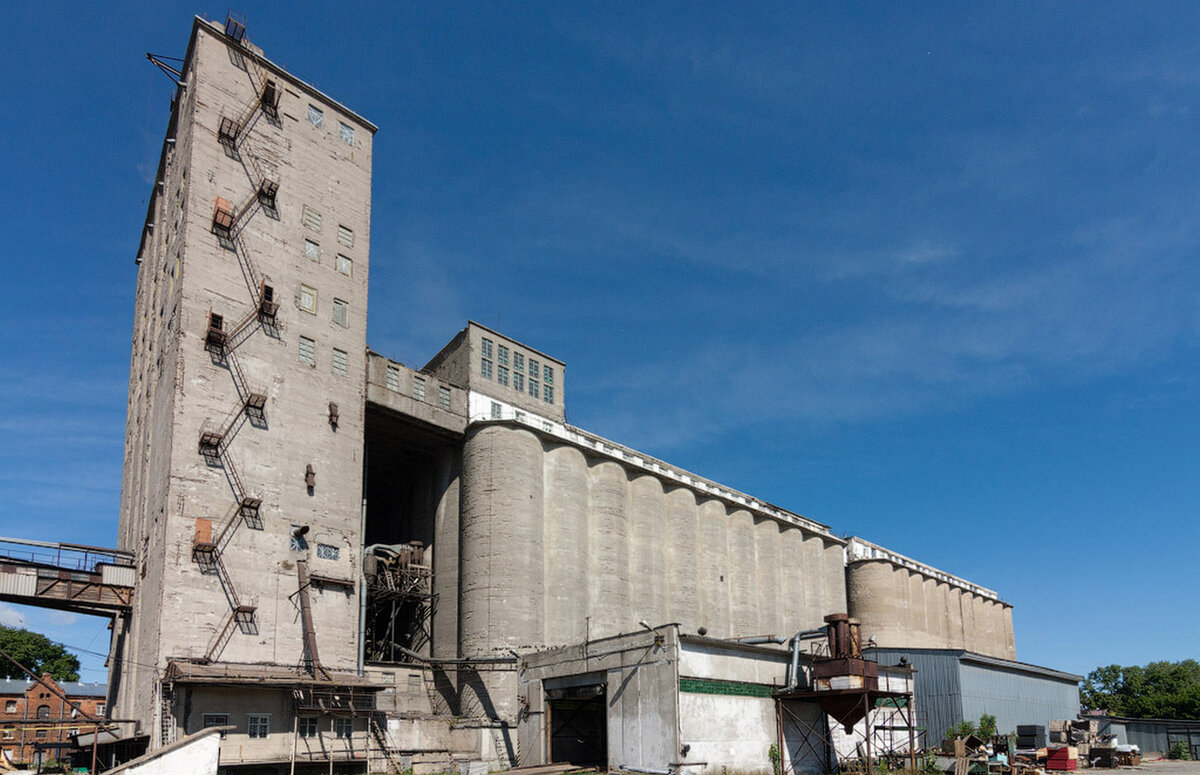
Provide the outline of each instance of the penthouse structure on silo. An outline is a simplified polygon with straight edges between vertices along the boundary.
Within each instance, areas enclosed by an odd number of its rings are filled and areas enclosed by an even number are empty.
[[[119,534],[119,547],[135,554],[139,572],[134,610],[113,639],[114,718],[138,721],[131,733],[155,748],[198,728],[238,721],[239,731],[225,736],[245,763],[287,762],[297,723],[348,741],[367,737],[364,718],[306,712],[331,690],[345,703],[371,700],[356,674],[361,540],[366,317],[373,124],[266,59],[235,18],[222,25],[195,18],[183,63],[171,72],[177,84],[137,257],[138,271]]]

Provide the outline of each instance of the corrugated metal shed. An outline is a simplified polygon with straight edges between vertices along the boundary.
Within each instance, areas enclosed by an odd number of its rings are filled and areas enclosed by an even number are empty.
[[[1052,719],[1074,719],[1080,711],[1078,684],[1083,677],[1038,666],[990,657],[960,650],[916,649],[891,649],[870,651],[881,664],[894,665],[904,656],[917,671],[915,682],[915,699],[918,723],[926,729],[925,746],[938,745],[948,728],[965,719],[975,721],[985,713],[995,715],[999,732],[1013,732],[1018,724],[1045,724]]]
[[[1119,742],[1137,745],[1143,754],[1152,753],[1166,754],[1174,743],[1181,742],[1188,746],[1194,758],[1200,756],[1200,720],[1154,719],[1138,719],[1119,717],[1100,717],[1100,733],[1117,734]]]

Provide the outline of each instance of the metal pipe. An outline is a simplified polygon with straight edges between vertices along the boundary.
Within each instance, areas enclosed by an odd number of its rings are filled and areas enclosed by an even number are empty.
[[[751,645],[773,643],[782,645],[788,642],[787,638],[779,636],[773,635],[758,636],[745,638],[735,638],[734,642]]]
[[[397,646],[400,651],[418,661],[430,664],[483,664],[516,663],[519,658],[515,656],[505,656],[470,658],[439,658],[427,657],[402,646]]]
[[[671,770],[667,769],[660,769],[640,767],[633,767],[626,765],[621,765],[618,769],[622,771],[637,773],[640,773],[644,775],[671,775]]]
[[[798,672],[799,670],[799,646],[801,640],[812,639],[826,636],[828,628],[827,625],[819,628],[803,631],[798,631],[791,639],[792,658],[788,676],[787,687],[788,690],[794,690],[797,686],[799,682]]]

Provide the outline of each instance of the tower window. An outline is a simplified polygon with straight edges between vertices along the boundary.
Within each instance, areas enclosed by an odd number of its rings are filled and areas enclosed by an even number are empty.
[[[400,369],[396,366],[388,365],[386,370],[385,381],[385,386],[390,390],[399,392],[401,387],[400,384]]]
[[[531,357],[529,361],[528,375],[531,380],[537,380],[539,377],[539,362]]]
[[[498,345],[497,363],[507,366],[509,362],[509,351],[507,347],[503,345]]]
[[[493,365],[492,361],[485,359],[481,359],[481,375],[485,378],[491,379],[493,374]]]
[[[451,393],[449,388],[444,386],[439,386],[438,391],[438,403],[441,408],[448,411],[451,409]]]
[[[515,352],[513,354],[513,369],[518,372],[523,372],[524,368],[524,354]]]
[[[512,387],[519,392],[524,392],[524,382],[525,376],[517,371],[512,374]]]
[[[338,242],[347,247],[353,247],[354,243],[354,233],[351,229],[339,224],[338,229]]]
[[[481,344],[482,357],[490,359],[493,357],[493,341],[487,338],[483,338]]]
[[[336,267],[337,271],[347,276],[351,276],[353,263],[349,257],[339,254],[338,253],[336,261]]]
[[[299,305],[302,310],[312,313],[316,313],[317,303],[317,291],[312,287],[305,285],[300,286]]]
[[[310,239],[304,238],[304,253],[305,257],[315,262],[319,262],[320,256],[320,248],[319,243]]]
[[[342,141],[349,145],[353,146],[354,142],[355,132],[354,128],[344,123],[339,122],[339,135]]]
[[[500,385],[508,387],[509,382],[509,369],[505,366],[501,365],[497,367],[497,381]]]
[[[348,369],[348,357],[346,352],[334,347],[332,357],[332,370],[334,374],[341,376],[346,376]]]
[[[502,408],[500,404],[496,402],[491,402],[490,408],[491,410],[491,419],[495,419],[497,420],[502,418]]]
[[[303,213],[303,220],[304,226],[314,231],[320,232],[322,224],[322,217],[320,213],[308,206],[304,204]]]
[[[309,104],[307,113],[308,119],[313,126],[319,128],[323,127],[323,111],[315,106]]]
[[[554,403],[554,389],[552,385],[544,384],[543,387],[543,400],[548,403]]]
[[[348,326],[348,302],[335,298],[333,301],[333,321],[342,326]]]
[[[539,382],[531,377],[528,383],[529,395],[535,398],[538,398],[540,394],[540,386]]]
[[[299,360],[311,366],[316,366],[315,351],[315,340],[310,338],[301,336],[299,339]]]
[[[551,366],[547,365],[544,365],[543,370],[543,382],[551,386],[554,382],[554,372]]]
[[[413,396],[416,400],[423,401],[425,400],[426,392],[426,380],[422,377],[413,375]]]

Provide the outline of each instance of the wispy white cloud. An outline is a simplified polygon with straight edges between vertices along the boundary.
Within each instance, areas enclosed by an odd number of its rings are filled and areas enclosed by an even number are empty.
[[[24,628],[26,620],[23,614],[11,605],[6,603],[0,603],[0,625],[17,628]]]

